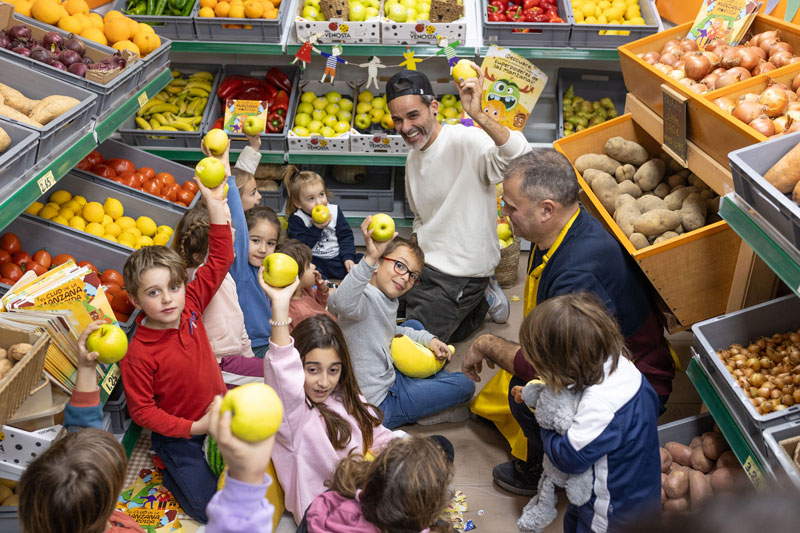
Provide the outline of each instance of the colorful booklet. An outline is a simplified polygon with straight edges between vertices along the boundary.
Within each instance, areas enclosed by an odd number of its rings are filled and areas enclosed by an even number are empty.
[[[723,2],[715,0],[704,0],[693,25],[687,37],[696,41],[702,50],[713,39],[722,39],[735,46],[746,35],[762,4],[760,0],[727,0]]]
[[[260,118],[265,125],[267,121],[268,102],[263,100],[243,100],[227,99],[225,107],[225,114],[223,124],[223,128],[226,133],[244,135],[243,131],[244,121],[251,116],[256,116]]]

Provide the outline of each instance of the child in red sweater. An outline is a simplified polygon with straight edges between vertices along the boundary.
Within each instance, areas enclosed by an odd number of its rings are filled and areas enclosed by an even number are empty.
[[[206,507],[216,490],[217,478],[207,464],[203,452],[203,444],[209,421],[207,410],[216,395],[225,395],[226,389],[220,369],[209,342],[202,319],[204,310],[218,289],[234,259],[233,245],[222,185],[213,190],[207,188],[195,178],[209,212],[209,256],[205,264],[198,268],[194,279],[187,284],[186,266],[177,252],[162,246],[141,247],[127,259],[123,272],[124,280],[132,302],[142,313],[137,321],[138,325],[125,357],[120,364],[129,410],[134,422],[152,431],[152,448],[164,463],[163,483],[173,493],[183,510],[193,518],[203,523],[207,522]],[[235,187],[234,179],[229,177],[230,187]]]
[[[290,302],[289,315],[292,321],[290,327],[290,333],[295,326],[307,318],[322,314],[326,315],[335,320],[334,316],[326,310],[330,289],[320,273],[312,262],[312,250],[306,245],[295,239],[287,239],[278,247],[276,251],[290,256],[298,263],[298,275],[300,283]]]

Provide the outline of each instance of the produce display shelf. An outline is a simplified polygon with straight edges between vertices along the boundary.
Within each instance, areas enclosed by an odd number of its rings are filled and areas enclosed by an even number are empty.
[[[237,42],[203,41],[190,41],[172,40],[171,52],[185,52],[243,54],[272,55],[284,55],[284,45],[281,43],[259,43],[251,42],[247,43]]]
[[[141,149],[152,154],[172,161],[191,162],[198,162],[206,156],[200,150],[169,148],[163,148],[141,147]],[[260,162],[267,163],[285,164],[285,156],[283,152],[261,152],[262,157]],[[240,152],[231,151],[231,160],[235,162],[238,158]]]
[[[288,162],[294,164],[349,165],[382,166],[405,166],[407,154],[390,154],[356,153],[343,152],[335,153],[313,153],[288,153]]]
[[[28,174],[21,179],[21,184],[13,194],[6,198],[0,199],[0,229],[4,228],[19,215],[96,147],[108,138],[151,96],[156,94],[167,85],[172,78],[170,70],[166,69],[139,90],[126,102],[121,104],[104,117],[98,120],[93,130],[89,131],[73,145],[49,162],[44,162],[30,170]]]
[[[721,199],[719,214],[729,225],[753,250],[767,265],[796,295],[800,296],[800,260],[792,244],[774,230],[759,214],[755,212],[735,193],[730,193]]]
[[[401,57],[410,50],[414,51],[417,58],[432,56],[444,49],[437,46],[423,45],[372,44],[341,44],[344,56],[350,55],[357,56],[369,56],[373,55],[384,56]],[[460,57],[468,58],[476,56],[477,50],[476,46],[463,45],[455,47],[456,55]],[[294,56],[300,48],[301,44],[289,43],[286,48],[286,54]],[[330,54],[332,48],[332,44],[318,44],[314,46],[320,50]],[[441,57],[444,58],[443,52]]]
[[[580,49],[563,47],[561,48],[539,48],[517,47],[508,47],[515,53],[525,58],[530,59],[575,60],[587,60],[616,61],[620,58],[616,49]],[[485,57],[489,50],[489,46],[481,46],[476,51],[478,56]]]
[[[765,458],[750,444],[729,410],[709,380],[696,355],[690,361],[686,373],[699,395],[711,414],[730,447],[743,467],[748,477],[756,489],[766,489],[767,485],[774,482],[774,476],[767,466]]]

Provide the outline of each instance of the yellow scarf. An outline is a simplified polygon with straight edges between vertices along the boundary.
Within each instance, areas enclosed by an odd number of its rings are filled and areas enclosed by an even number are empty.
[[[508,402],[508,393],[510,381],[513,376],[501,368],[473,400],[470,406],[472,412],[492,421],[507,440],[511,446],[512,455],[523,460],[527,460],[527,440],[518,424],[511,413]],[[542,263],[531,270],[535,254],[537,248],[531,250],[528,267],[530,273],[526,279],[524,293],[524,316],[528,315],[535,307],[537,303],[537,294],[540,280],[548,262],[560,245],[579,214],[579,208],[565,225],[542,259]]]

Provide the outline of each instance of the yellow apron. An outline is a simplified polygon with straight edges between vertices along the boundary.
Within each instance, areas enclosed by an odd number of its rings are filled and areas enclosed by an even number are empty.
[[[511,446],[511,452],[513,456],[523,460],[527,460],[527,440],[517,422],[511,413],[508,401],[508,392],[512,374],[500,368],[495,375],[472,401],[470,405],[471,411],[476,414],[492,421]],[[526,279],[524,291],[524,316],[528,315],[536,306],[539,283],[543,272],[549,260],[558,248],[580,212],[578,209],[562,229],[556,239],[542,259],[541,264],[531,270],[536,248],[531,250],[528,267],[530,273]]]

